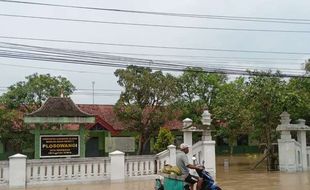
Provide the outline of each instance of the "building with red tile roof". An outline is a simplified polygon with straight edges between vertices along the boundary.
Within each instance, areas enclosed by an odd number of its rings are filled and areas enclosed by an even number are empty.
[[[88,125],[87,128],[90,129],[97,126],[98,128],[98,124],[105,129],[109,131],[113,134],[116,134],[126,129],[126,124],[125,124],[118,120],[116,115],[114,111],[113,110],[114,105],[109,105],[89,104],[78,104],[77,106],[83,111],[85,112],[96,116],[96,123],[91,125]],[[166,122],[163,127],[169,128],[171,130],[178,130],[182,128],[182,121],[176,120],[169,121]]]

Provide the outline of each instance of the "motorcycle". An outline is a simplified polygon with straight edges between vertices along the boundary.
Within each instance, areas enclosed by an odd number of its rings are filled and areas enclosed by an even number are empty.
[[[204,169],[200,170],[196,169],[196,171],[199,177],[202,178],[203,182],[202,181],[202,186],[200,190],[221,190],[221,189],[216,183],[212,176],[211,177],[210,173],[205,170],[203,166],[201,167]]]
[[[200,190],[221,190],[221,189],[217,184],[209,172],[205,170],[204,164],[204,160],[202,165],[195,165],[202,169],[196,169],[196,172],[201,179],[202,177],[202,181],[203,179],[202,185]],[[192,159],[195,164],[196,159],[194,156]]]
[[[222,190],[216,183],[215,181],[208,171],[206,171],[203,165],[197,165],[195,166],[200,166],[198,167],[202,169],[196,169],[196,172],[201,179],[202,177],[202,185],[200,190]],[[166,186],[166,184],[163,184],[160,179],[156,179],[155,182],[155,190],[161,190],[168,189],[163,187]],[[187,184],[184,186],[182,185],[179,190],[190,190],[189,184]],[[197,160],[195,159],[197,158],[193,157],[193,161]]]

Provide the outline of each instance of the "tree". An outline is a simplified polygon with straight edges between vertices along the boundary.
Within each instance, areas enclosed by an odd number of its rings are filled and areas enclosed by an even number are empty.
[[[230,153],[233,154],[233,147],[236,141],[239,134],[248,134],[251,128],[249,115],[251,114],[247,108],[246,91],[247,86],[243,77],[236,78],[236,80],[221,86],[217,95],[214,100],[214,105],[212,113],[214,117],[213,118],[214,122],[218,127],[217,131],[217,135],[223,136],[227,136],[230,148]]]
[[[166,128],[161,127],[159,131],[157,140],[154,146],[154,150],[157,152],[160,152],[167,149],[167,145],[168,146],[174,143],[174,137],[170,130]]]
[[[7,93],[5,93],[1,96],[0,101],[3,104],[8,108],[13,109],[21,108],[21,106],[27,111],[25,112],[30,112],[40,107],[42,104],[48,97],[59,96],[62,94],[65,96],[72,94],[75,88],[70,81],[65,78],[60,76],[56,77],[53,77],[48,74],[44,75],[34,74],[26,77],[26,81],[21,81],[15,84],[10,86]]]
[[[16,112],[10,111],[4,109],[0,109],[0,138],[1,140],[4,144],[7,143],[8,139],[11,137],[12,127],[14,124],[14,120],[16,117]]]
[[[288,112],[290,113],[293,120],[300,119],[305,119],[308,126],[309,124],[310,126],[310,78],[291,78],[287,86],[288,95],[285,100],[286,107]]]
[[[0,109],[0,128],[1,140],[4,144],[8,144],[12,146],[14,152],[20,152],[26,148],[30,148],[33,144],[33,135],[30,134],[28,126],[23,126],[23,122],[22,118],[25,112],[28,113],[38,109],[47,98],[53,96],[59,96],[62,92],[65,97],[69,95],[74,91],[74,86],[67,79],[60,76],[56,77],[53,77],[48,74],[44,75],[34,74],[26,77],[26,81],[21,81],[14,84],[9,87],[8,92],[4,93],[0,98],[0,102],[4,107]]]
[[[187,68],[182,75],[178,79],[179,93],[179,100],[177,104],[179,108],[183,111],[183,118],[190,118],[196,123],[200,121],[201,114],[203,110],[207,107],[212,111],[212,101],[216,96],[218,92],[219,87],[224,84],[226,80],[226,76],[221,74],[212,74],[214,73],[209,74],[203,71],[202,68]]]
[[[305,78],[297,77],[290,79],[290,80],[287,86],[287,88],[291,96],[287,98],[287,102],[290,103],[287,107],[288,112],[290,113],[293,120],[299,119],[301,118],[306,120],[306,124],[310,126],[310,78]],[[310,75],[310,59],[309,59],[305,61],[305,67],[306,75]]]
[[[32,147],[34,138],[32,137],[34,136],[29,133],[29,129],[26,127],[22,127],[22,120],[20,117],[21,113],[19,111],[15,110],[10,110],[3,108],[1,109],[0,110],[0,138],[1,142],[5,145],[10,145],[10,151],[12,151],[17,152],[15,153],[21,152],[27,148],[31,148]]]
[[[157,133],[159,129],[169,117],[173,117],[172,111],[169,105],[174,101],[177,94],[177,83],[175,77],[169,74],[164,75],[161,71],[152,72],[152,70],[148,68],[134,66],[130,66],[125,69],[116,69],[115,76],[119,78],[117,83],[125,89],[121,94],[114,108],[116,114],[120,120],[127,124],[127,129],[135,131],[139,133],[139,142],[138,155],[147,152],[147,146],[152,136]]]
[[[276,142],[277,138],[276,128],[279,123],[279,115],[282,113],[286,106],[285,103],[285,96],[287,95],[286,86],[286,82],[279,77],[279,72],[275,75],[270,72],[266,73],[262,72],[260,73],[256,73],[257,75],[249,78],[246,98],[248,101],[247,106],[250,111],[251,115],[251,122],[254,127],[254,137],[256,137],[258,141],[265,144],[268,151],[267,162],[267,166],[268,170],[272,169],[272,161],[275,156],[273,152],[273,148],[272,143]]]

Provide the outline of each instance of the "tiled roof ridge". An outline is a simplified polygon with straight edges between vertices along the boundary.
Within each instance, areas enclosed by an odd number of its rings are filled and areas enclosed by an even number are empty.
[[[27,116],[32,117],[62,117],[60,116],[69,117],[88,117],[93,116],[93,115],[81,110],[72,100],[70,97],[49,97],[43,105],[37,110],[29,114],[27,114]],[[62,105],[69,106],[67,107],[62,107],[64,108],[58,107]],[[56,106],[56,110],[55,108],[51,108],[52,106]],[[60,103],[62,102],[63,104]]]

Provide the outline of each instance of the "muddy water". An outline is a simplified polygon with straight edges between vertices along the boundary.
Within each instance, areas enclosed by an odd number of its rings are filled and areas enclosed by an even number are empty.
[[[267,172],[264,163],[254,170],[250,169],[260,160],[260,156],[247,155],[249,156],[243,155],[245,156],[221,157],[217,158],[217,182],[223,189],[228,190],[244,190],[248,189],[255,190],[261,190],[265,189],[272,190],[310,190],[310,172],[286,173],[276,171],[274,172]],[[229,162],[229,165],[223,164]]]
[[[251,155],[242,155],[244,156],[224,157],[217,157],[217,183],[221,186],[223,190],[262,190],[266,189],[271,190],[310,190],[310,172],[290,173],[270,172],[266,172],[264,166],[259,166],[256,170],[252,170],[249,168],[253,167],[260,157]],[[72,185],[48,187],[42,187],[28,188],[28,190],[154,190],[154,180],[149,180],[147,181],[134,181],[123,183],[102,183],[82,185]]]

